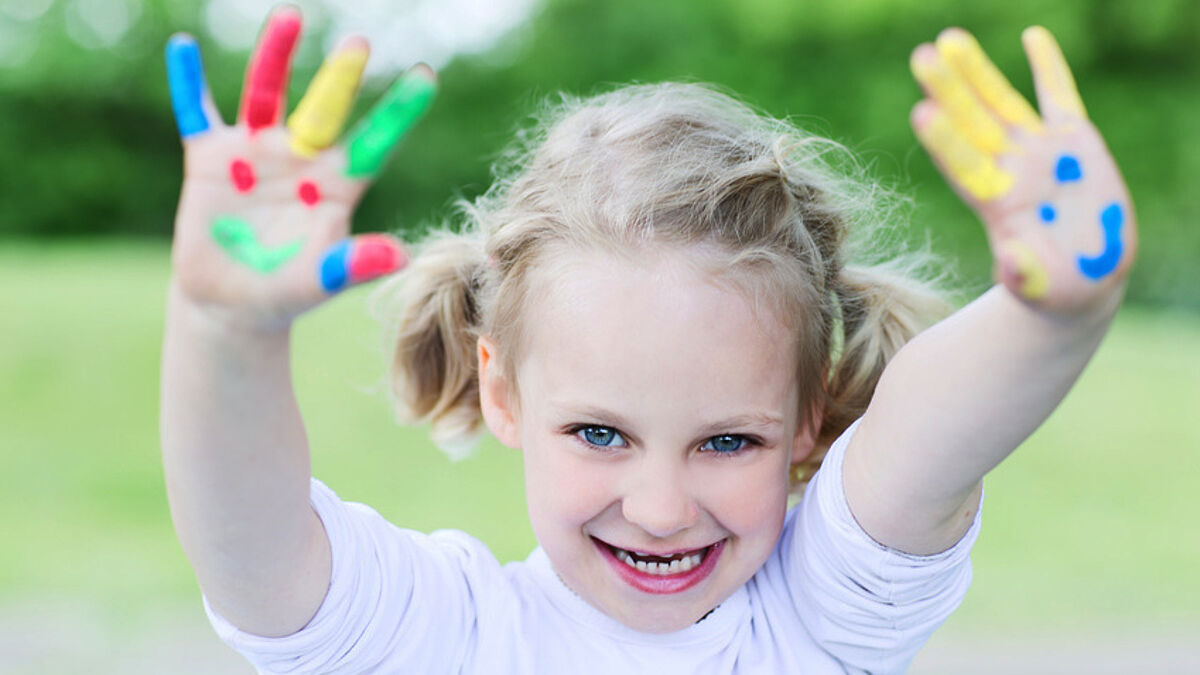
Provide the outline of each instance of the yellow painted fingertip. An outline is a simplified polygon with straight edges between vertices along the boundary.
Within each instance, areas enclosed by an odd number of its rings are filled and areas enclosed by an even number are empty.
[[[1009,146],[1004,129],[988,112],[964,80],[946,64],[941,57],[924,57],[915,53],[911,63],[914,76],[926,88],[930,95],[946,112],[954,124],[970,142],[985,152],[992,154],[1004,152]]]
[[[1049,31],[1042,26],[1031,26],[1024,31],[1022,36],[1028,52],[1036,80],[1056,106],[1083,119],[1087,119],[1087,114],[1077,89],[1075,81],[1059,46]]]
[[[1020,279],[1018,293],[1024,298],[1035,301],[1046,297],[1050,288],[1049,274],[1044,266],[1040,262],[1031,248],[1020,242],[1009,242],[1005,247],[1005,253],[1014,272]]]
[[[1014,177],[996,164],[993,158],[965,139],[946,114],[937,109],[923,123],[916,126],[916,133],[929,152],[941,164],[952,179],[974,198],[982,202],[993,200],[1007,193],[1015,183]]]
[[[322,65],[296,109],[288,119],[289,141],[291,149],[300,156],[310,157],[333,144],[339,136],[351,109],[369,54],[367,48],[347,48],[333,55]]]
[[[1041,120],[1029,102],[1016,91],[986,54],[975,38],[963,29],[947,29],[937,38],[936,47],[943,60],[967,80],[982,99],[1005,121],[1035,133],[1042,129]]]

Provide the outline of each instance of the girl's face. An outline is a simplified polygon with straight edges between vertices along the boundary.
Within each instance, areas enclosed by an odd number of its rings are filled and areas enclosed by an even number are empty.
[[[678,252],[662,248],[634,262],[596,253],[563,259],[567,272],[536,286],[544,292],[528,316],[526,352],[517,370],[519,401],[512,411],[510,443],[523,448],[528,508],[534,532],[563,582],[589,603],[633,629],[660,634],[691,626],[759,570],[778,540],[785,515],[789,467],[812,448],[799,424],[797,387],[792,351],[795,335],[767,312],[756,312],[739,292],[716,284]]]

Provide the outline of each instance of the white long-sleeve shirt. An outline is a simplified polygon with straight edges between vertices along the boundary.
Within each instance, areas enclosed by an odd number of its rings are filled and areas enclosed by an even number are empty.
[[[501,565],[482,543],[462,532],[448,530],[425,534],[396,527],[366,505],[342,502],[328,487],[313,479],[311,500],[330,538],[333,564],[330,589],[316,615],[305,628],[287,637],[267,638],[244,633],[205,606],[218,635],[264,673],[545,673],[596,674],[902,673],[931,634],[959,604],[971,580],[969,551],[979,532],[979,515],[964,537],[953,548],[933,556],[913,556],[884,547],[870,539],[852,517],[842,487],[842,458],[855,424],[836,441],[799,503],[788,512],[781,538],[761,569],[703,620],[673,634],[649,634],[632,630],[588,604],[563,584],[540,547],[524,561]]]

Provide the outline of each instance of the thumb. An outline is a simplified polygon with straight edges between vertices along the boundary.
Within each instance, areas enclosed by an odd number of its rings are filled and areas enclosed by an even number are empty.
[[[328,294],[333,294],[355,285],[398,271],[408,263],[408,257],[401,243],[395,238],[388,235],[374,233],[347,238],[330,246],[322,256],[318,269],[318,274],[321,286]]]
[[[1023,242],[1011,240],[1001,246],[997,258],[1000,280],[1007,288],[1019,297],[1035,302],[1046,297],[1050,289],[1050,281],[1048,272],[1031,247]]]

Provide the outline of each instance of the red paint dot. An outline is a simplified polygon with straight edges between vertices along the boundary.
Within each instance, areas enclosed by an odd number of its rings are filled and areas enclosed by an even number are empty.
[[[306,180],[299,183],[297,192],[299,199],[305,204],[309,206],[314,206],[319,202],[321,197],[319,189],[313,181]]]
[[[230,177],[236,189],[240,192],[245,193],[251,191],[255,184],[256,179],[253,168],[248,162],[242,159],[234,159],[230,165]]]

